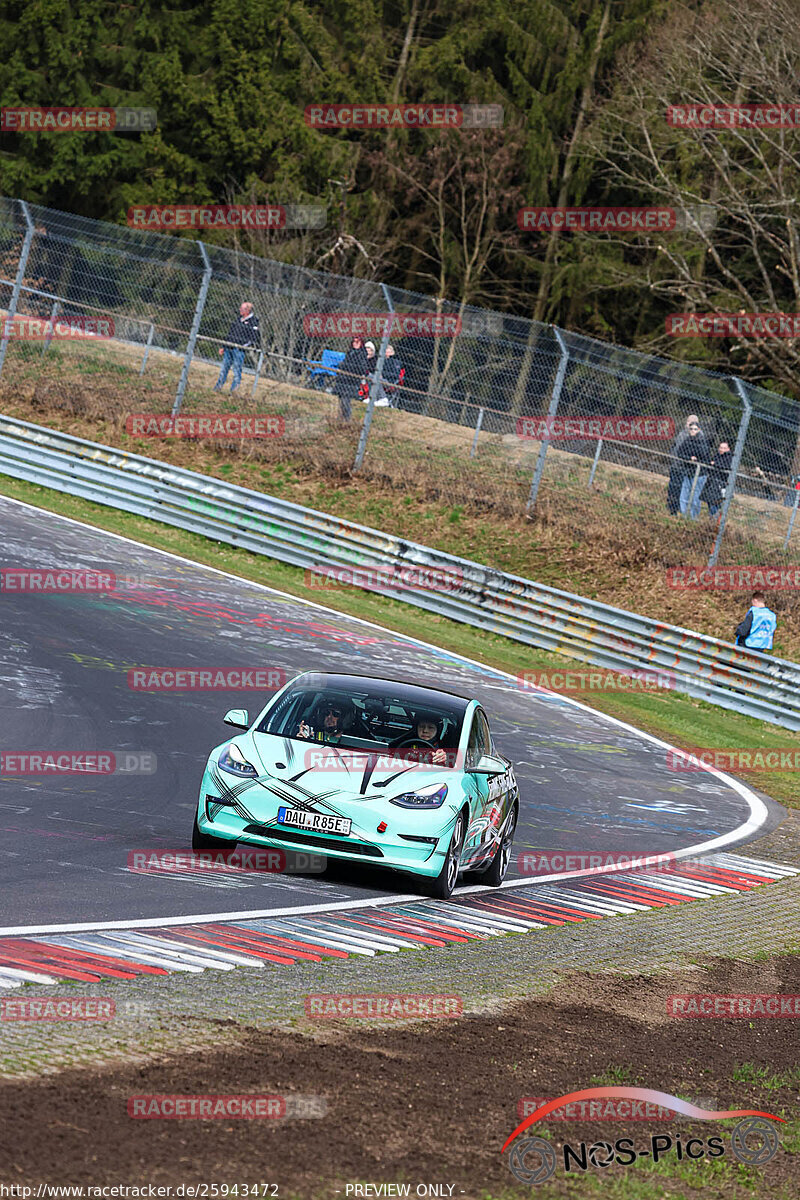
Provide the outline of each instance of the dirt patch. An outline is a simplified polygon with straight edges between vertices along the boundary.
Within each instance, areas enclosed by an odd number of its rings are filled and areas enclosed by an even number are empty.
[[[453,1196],[496,1195],[517,1187],[499,1148],[518,1122],[517,1105],[522,1096],[558,1096],[577,1089],[617,1082],[683,1096],[709,1108],[754,1108],[792,1117],[800,1100],[797,1020],[680,1020],[666,1017],[666,997],[677,992],[800,992],[800,959],[780,956],[756,965],[718,959],[710,972],[688,971],[657,978],[575,974],[548,996],[508,1007],[498,1014],[388,1026],[341,1022],[290,1031],[243,1029],[235,1045],[111,1071],[73,1070],[40,1080],[0,1085],[0,1117],[4,1131],[0,1178],[14,1183],[178,1183],[264,1181],[277,1182],[279,1197],[333,1195],[349,1183],[403,1181],[454,1184]],[[652,1133],[670,1132],[683,1138],[722,1135],[727,1148],[714,1177],[725,1197],[797,1195],[800,1178],[796,1154],[797,1127],[781,1126],[783,1146],[773,1160],[755,1171],[740,1193],[728,1135],[733,1122],[579,1121],[547,1123],[548,1136],[558,1155],[565,1138],[574,1146],[627,1136],[646,1146]],[[329,1108],[322,1118],[275,1121],[131,1120],[125,1110],[132,1094],[211,1094],[323,1095]],[[708,1163],[695,1171],[668,1158],[657,1178],[671,1195],[692,1194],[709,1175]],[[584,1197],[611,1176],[623,1183],[623,1167],[590,1171],[580,1180]],[[570,1196],[576,1180],[559,1171],[541,1195]]]

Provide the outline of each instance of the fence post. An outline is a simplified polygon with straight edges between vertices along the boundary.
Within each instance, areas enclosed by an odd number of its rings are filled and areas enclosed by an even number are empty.
[[[7,314],[4,324],[3,336],[0,342],[0,375],[2,371],[8,343],[15,317],[35,228],[29,212],[27,204],[23,201],[18,201],[22,210],[26,222],[27,228],[20,254],[20,258]]]
[[[717,563],[728,514],[734,491],[752,411],[752,406],[744,382],[738,377],[732,377],[736,388],[743,403],[744,409],[737,437],[732,463],[726,484],[719,525],[714,544],[707,564],[709,568],[714,567]]]
[[[43,357],[48,350],[53,337],[55,321],[61,304],[56,300],[53,304],[48,322],[48,329],[43,343],[42,352]]]
[[[379,392],[382,388],[382,379],[387,347],[391,336],[393,321],[388,318],[382,339],[374,376],[370,390],[369,400],[360,436],[353,471],[358,470],[362,464],[371,425],[375,402]],[[381,284],[390,317],[394,314],[394,308],[389,291],[385,284]]]
[[[475,456],[477,448],[479,435],[482,425],[484,413],[484,409],[482,406],[479,410],[470,455],[471,458]]]
[[[587,485],[588,489],[592,486],[602,450],[603,443],[603,439],[599,438]]]
[[[180,412],[185,391],[188,380],[188,375],[194,351],[211,279],[212,270],[206,249],[201,240],[197,243],[203,258],[205,268],[188,342],[182,370],[171,415],[174,419]]]
[[[140,377],[144,374],[153,340],[154,336],[154,324],[152,321],[150,324],[148,336],[143,356],[143,358],[140,370]]]
[[[798,510],[798,503],[800,503],[800,487],[795,486],[795,498],[785,538],[782,549],[785,552],[788,546]]]
[[[259,350],[257,365],[254,375],[253,385],[251,393],[251,399],[255,397],[264,358],[263,350]]]
[[[545,459],[550,440],[550,423],[557,411],[569,359],[569,352],[559,329],[553,326],[553,332],[561,351],[561,357],[554,384],[549,405],[547,423],[544,437],[542,441],[531,485],[526,511],[530,512],[534,505],[536,500],[544,468]]]

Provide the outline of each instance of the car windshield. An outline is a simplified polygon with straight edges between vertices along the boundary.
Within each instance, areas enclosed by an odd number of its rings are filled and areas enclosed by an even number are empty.
[[[464,702],[455,698],[451,706],[440,693],[429,704],[420,689],[407,689],[400,684],[394,693],[389,685],[375,689],[308,685],[299,680],[297,686],[286,691],[258,725],[257,732],[272,734],[298,741],[309,741],[369,752],[399,751],[401,758],[409,751],[440,748],[449,751],[445,765],[453,765],[462,727]]]

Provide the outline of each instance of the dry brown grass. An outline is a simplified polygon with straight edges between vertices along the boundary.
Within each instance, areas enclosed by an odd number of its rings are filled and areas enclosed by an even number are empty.
[[[590,492],[587,488],[588,461],[551,448],[539,500],[530,519],[524,513],[537,447],[499,434],[482,434],[477,458],[469,458],[473,430],[390,409],[377,409],[363,467],[357,475],[352,470],[361,422],[341,423],[335,397],[262,380],[255,401],[250,401],[248,383],[241,398],[211,393],[215,372],[201,363],[192,375],[184,412],[257,411],[284,416],[285,436],[268,440],[220,441],[131,437],[124,424],[131,412],[170,412],[180,363],[162,356],[152,359],[144,379],[133,373],[127,348],[58,346],[48,353],[19,356],[0,382],[0,404],[5,413],[269,493],[557,587],[675,624],[729,639],[749,600],[743,594],[674,591],[665,585],[665,568],[680,563],[703,565],[716,531],[709,517],[692,523],[666,516],[663,481],[636,467],[605,465]],[[800,603],[785,591],[770,598],[781,619],[775,653],[800,659]],[[725,563],[764,561],[770,545],[757,543],[742,524],[733,523],[726,534]],[[775,506],[747,498],[741,504],[762,516]]]

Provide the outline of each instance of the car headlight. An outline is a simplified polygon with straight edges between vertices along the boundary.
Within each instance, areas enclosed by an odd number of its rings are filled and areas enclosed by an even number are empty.
[[[221,770],[239,777],[256,777],[258,773],[255,767],[246,760],[236,744],[232,742],[225,746],[218,757],[217,764]]]
[[[433,784],[415,791],[404,793],[394,798],[390,799],[390,803],[407,809],[429,809],[441,807],[447,795],[448,789],[447,784]]]

